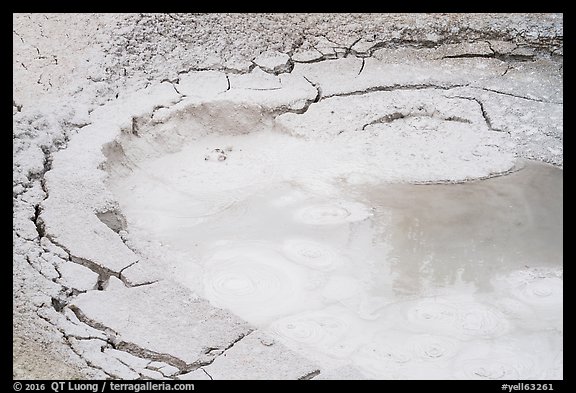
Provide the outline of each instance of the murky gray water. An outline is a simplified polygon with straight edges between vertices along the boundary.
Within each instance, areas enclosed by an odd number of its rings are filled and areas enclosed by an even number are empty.
[[[562,378],[562,333],[563,189],[562,170],[546,165],[526,162],[524,168],[507,176],[462,184],[438,185],[382,184],[375,186],[347,184],[345,177],[330,186],[337,192],[322,192],[309,180],[270,181],[243,188],[212,187],[204,188],[186,180],[186,161],[178,156],[150,164],[113,186],[127,216],[131,230],[161,242],[169,250],[185,257],[173,267],[174,277],[207,297],[214,305],[226,308],[274,335],[279,340],[319,362],[324,368],[352,365],[371,378],[469,378],[492,379]]]
[[[562,171],[550,166],[527,162],[524,169],[506,176],[462,184],[442,185],[384,185],[369,189],[356,189],[356,193],[365,195],[367,203],[375,207],[375,221],[381,225],[381,240],[389,244],[392,249],[385,255],[391,271],[396,275],[393,285],[397,293],[416,294],[427,285],[444,286],[454,284],[458,276],[462,281],[472,283],[481,291],[491,290],[490,278],[495,274],[528,267],[545,266],[561,266],[563,259],[563,184]]]

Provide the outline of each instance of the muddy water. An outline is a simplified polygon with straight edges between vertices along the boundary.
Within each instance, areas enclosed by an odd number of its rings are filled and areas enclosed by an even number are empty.
[[[366,201],[377,208],[375,221],[387,226],[382,232],[382,239],[393,248],[385,257],[390,264],[391,271],[397,275],[393,286],[398,293],[417,294],[429,285],[436,286],[452,285],[459,279],[467,283],[473,283],[479,292],[492,290],[490,282],[493,274],[526,267],[547,266],[561,266],[563,254],[562,217],[563,204],[562,193],[563,187],[562,171],[550,166],[527,163],[523,169],[507,176],[462,184],[446,185],[387,185],[365,190]]]
[[[506,176],[463,184],[441,185],[413,185],[407,184],[351,185],[343,178],[331,184],[331,193],[322,192],[313,184],[295,179],[260,183],[256,186],[224,190],[183,182],[175,160],[137,170],[130,178],[114,186],[132,231],[159,241],[167,251],[185,255],[171,268],[175,278],[202,294],[218,307],[226,308],[274,335],[278,340],[320,363],[323,368],[354,366],[369,378],[514,379],[562,378],[562,208],[562,171],[550,166],[526,162],[521,170]]]

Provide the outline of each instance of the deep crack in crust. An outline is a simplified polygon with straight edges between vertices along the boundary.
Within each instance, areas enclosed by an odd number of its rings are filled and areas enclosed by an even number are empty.
[[[72,344],[70,340],[99,340],[115,349],[113,342],[96,337],[80,338],[60,327],[51,319],[39,314],[39,310],[52,309],[58,313],[63,312],[71,300],[80,293],[60,284],[59,262],[38,262],[40,254],[55,255],[62,251],[67,255],[62,261],[81,264],[99,275],[99,287],[113,276],[121,279],[126,286],[150,285],[155,281],[132,284],[123,278],[122,272],[138,263],[134,261],[116,273],[79,257],[75,257],[47,233],[42,219],[43,203],[49,194],[45,187],[44,175],[51,169],[52,157],[58,151],[67,147],[70,137],[89,124],[90,120],[73,110],[43,119],[49,108],[38,106],[34,100],[14,98],[13,102],[14,114],[14,155],[18,158],[28,156],[33,158],[16,160],[14,183],[14,214],[22,224],[14,229],[15,243],[21,250],[26,250],[24,259],[14,258],[14,276],[29,274],[17,266],[24,261],[40,275],[38,279],[50,281],[51,288],[45,302],[31,307],[15,304],[15,320],[30,307],[38,317],[52,326],[68,348],[76,355],[75,363],[80,369],[86,365],[102,373],[86,373],[114,378],[121,376],[104,370],[86,357]],[[231,88],[228,74],[245,74],[257,67],[252,61],[237,62],[230,43],[215,45],[223,57],[211,64],[199,62],[204,56],[195,56],[196,64],[190,64],[175,51],[176,64],[180,63],[180,71],[173,74],[162,64],[172,51],[195,42],[198,38],[186,33],[187,26],[192,26],[203,35],[216,36],[222,32],[210,31],[206,26],[234,26],[236,17],[251,20],[257,16],[224,16],[225,22],[213,25],[211,15],[142,15],[119,16],[116,22],[125,24],[117,40],[104,44],[106,57],[95,61],[102,62],[101,69],[86,77],[89,88],[70,94],[89,103],[88,114],[98,105],[117,98],[127,75],[145,81],[146,86],[164,74],[170,75],[165,79],[179,96],[184,97],[178,89],[179,76],[197,70],[220,70],[226,72],[227,92]],[[319,55],[309,60],[293,61],[287,72],[291,72],[294,63],[313,63],[352,56],[362,58],[357,76],[365,73],[365,60],[381,49],[406,47],[427,49],[458,41],[463,33],[449,34],[450,22],[437,39],[431,40],[425,36],[439,26],[432,24],[429,28],[400,30],[403,16],[395,16],[393,21],[369,41],[345,29],[329,40],[316,23],[311,23],[311,43],[299,38],[295,40],[288,38],[299,34],[294,30],[288,31],[284,37],[273,39],[288,47],[279,48],[292,56],[304,50],[315,50]],[[540,56],[548,54],[561,59],[562,37],[561,23],[548,16],[541,17],[547,23],[536,35],[510,27],[506,16],[497,18],[496,22],[488,22],[479,16],[474,16],[464,37],[472,41],[487,42],[491,53],[485,54],[466,53],[446,55],[444,59],[489,58],[507,62],[533,62]],[[51,41],[43,31],[61,23],[57,15],[16,15],[13,33],[21,46],[22,60],[15,55],[14,62],[27,76],[15,75],[16,82],[31,80],[45,93],[61,88],[62,75],[57,70],[65,64],[65,53],[51,52]],[[446,90],[460,86],[404,85],[380,87],[355,92],[323,96],[320,84],[307,80],[318,93],[300,109],[281,108],[275,115],[288,112],[303,114],[314,104],[326,98],[395,89],[439,88]],[[490,88],[474,88],[523,100],[561,105],[561,102],[523,96]],[[453,96],[457,98],[476,101],[488,127],[496,131],[504,131],[494,127],[490,114],[479,97]],[[247,41],[242,53],[252,55],[268,43]],[[506,52],[494,49],[491,41],[514,42],[514,48]],[[163,44],[158,44],[144,36],[152,26],[158,27],[156,36]],[[526,16],[528,26],[538,26],[542,21],[536,16]],[[275,25],[277,16],[266,16],[264,29]],[[52,243],[59,251],[42,247],[42,240]],[[138,120],[132,120],[132,133],[138,134]],[[73,32],[60,27],[58,32],[67,36]],[[312,378],[319,372],[315,370],[300,379]],[[528,54],[514,53],[518,48],[529,49]],[[44,138],[36,152],[34,145],[40,137]],[[501,76],[507,76],[512,68],[509,64]],[[388,35],[399,31],[401,36],[390,39]],[[368,16],[355,16],[359,21],[370,20]],[[368,23],[368,29],[376,29],[378,24]],[[305,15],[298,15],[300,22],[306,22]],[[15,322],[15,331],[25,326]],[[14,368],[14,377],[24,377]],[[481,27],[473,28],[474,17]],[[96,42],[88,39],[86,48]],[[354,36],[347,44],[342,41]],[[107,22],[96,21],[102,26]],[[15,284],[14,291],[21,291]],[[249,35],[249,29],[242,34]]]

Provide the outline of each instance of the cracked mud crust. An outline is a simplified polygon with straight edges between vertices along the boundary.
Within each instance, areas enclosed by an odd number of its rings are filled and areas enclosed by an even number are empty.
[[[211,132],[253,133],[271,126],[305,140],[353,140],[374,134],[387,149],[380,159],[390,181],[426,182],[455,182],[494,176],[511,170],[519,157],[563,166],[563,19],[559,14],[13,14],[13,377],[19,379],[71,379],[75,378],[154,379],[285,379],[364,378],[353,368],[324,373],[315,363],[279,343],[271,343],[266,334],[229,312],[216,308],[164,275],[161,255],[154,255],[128,233],[125,220],[106,180],[112,175],[121,176],[151,141],[166,139],[167,143],[149,155],[179,151],[182,143]],[[401,127],[423,124],[438,133],[418,131],[402,136]],[[182,126],[190,127],[190,134],[172,138]],[[432,158],[424,163],[413,156]],[[252,359],[248,368],[243,359]]]

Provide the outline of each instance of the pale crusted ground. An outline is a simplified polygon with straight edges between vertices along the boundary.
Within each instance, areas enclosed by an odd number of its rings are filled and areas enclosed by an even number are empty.
[[[14,378],[172,378],[191,370],[197,353],[157,356],[175,349],[157,335],[158,342],[138,343],[142,337],[123,337],[131,326],[115,326],[116,336],[102,333],[102,326],[111,327],[121,319],[106,320],[110,315],[92,310],[91,318],[79,318],[83,298],[112,296],[112,292],[100,292],[96,289],[133,291],[122,288],[154,281],[130,267],[136,261],[128,251],[117,251],[122,245],[120,238],[97,220],[89,205],[71,211],[65,203],[93,198],[102,192],[83,185],[96,184],[102,179],[86,177],[75,165],[74,151],[97,151],[108,130],[100,131],[111,107],[96,108],[117,99],[134,114],[146,113],[205,91],[194,78],[197,70],[219,70],[223,90],[231,87],[229,99],[243,101],[247,95],[233,88],[250,89],[250,83],[295,86],[306,94],[282,115],[282,122],[294,129],[318,120],[317,129],[329,133],[335,129],[327,126],[325,114],[350,107],[338,101],[355,96],[355,104],[374,109],[369,94],[392,94],[404,109],[400,111],[377,108],[391,118],[349,119],[351,128],[379,127],[416,112],[434,117],[426,108],[406,110],[401,95],[427,89],[423,107],[438,99],[438,91],[469,106],[470,121],[498,134],[498,152],[480,152],[485,157],[502,152],[563,166],[562,135],[562,15],[457,15],[305,14],[287,15],[162,15],[14,14],[13,19],[13,247],[13,345],[14,353],[13,374]],[[226,364],[217,356],[242,335],[254,338],[249,327],[234,337],[216,337],[216,349],[197,364],[209,364],[204,372],[235,369],[234,363]],[[285,378],[308,378],[316,372],[315,366],[302,363],[300,368],[279,368],[278,375]],[[256,101],[275,108],[283,103],[274,93],[268,97],[254,96]],[[283,359],[289,364],[299,358],[281,349],[264,355]],[[58,167],[46,184],[44,175],[52,168],[54,153],[61,150]],[[67,157],[65,149],[73,135],[87,126]],[[82,234],[90,236],[90,231],[98,232],[90,242],[74,242]],[[260,72],[256,64],[264,71],[259,77],[243,80],[244,74]],[[161,285],[147,287],[149,291],[171,292]],[[101,197],[100,211],[106,211],[107,195]],[[279,62],[278,55],[267,56],[271,49],[285,54]],[[262,376],[261,370],[251,370],[246,377]],[[304,76],[309,82],[297,85],[296,76]],[[146,319],[146,313],[135,313],[134,318]],[[234,353],[243,352],[244,346],[235,347]],[[78,179],[69,178],[66,173],[76,173]],[[446,112],[443,120],[456,116]],[[281,73],[278,80],[268,74]],[[140,92],[149,86],[154,92]],[[135,129],[133,121],[125,127]]]

